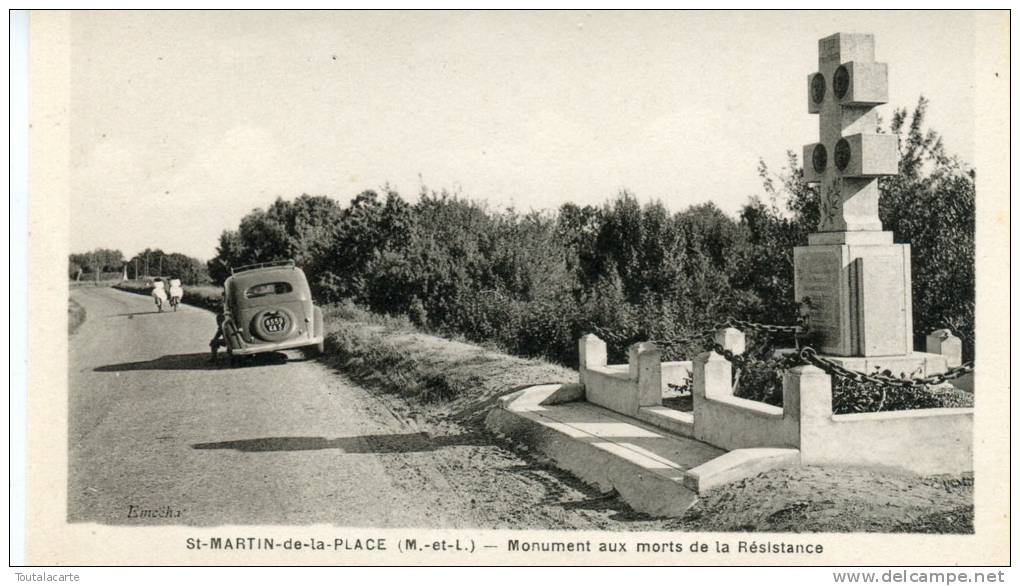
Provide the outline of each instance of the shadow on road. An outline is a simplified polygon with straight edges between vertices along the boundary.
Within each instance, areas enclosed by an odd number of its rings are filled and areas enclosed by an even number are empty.
[[[106,365],[95,368],[94,372],[114,372],[160,370],[217,370],[230,368],[226,357],[221,353],[216,362],[209,362],[209,353],[197,353],[170,355],[166,355],[153,360]],[[238,367],[273,365],[284,364],[288,362],[288,355],[281,353],[267,353],[239,359]]]
[[[153,310],[151,311],[143,311],[127,313],[112,314],[104,317],[127,317],[130,319],[135,316],[142,315],[150,315],[164,313],[173,313],[165,311],[161,312],[157,310]]]
[[[236,450],[242,452],[267,452],[321,450],[337,449],[347,453],[395,453],[426,452],[450,446],[470,446],[487,445],[491,443],[483,434],[467,434],[431,437],[424,433],[407,433],[405,434],[384,434],[344,437],[328,439],[323,437],[306,436],[290,437],[272,437],[193,444],[191,448],[199,450]]]

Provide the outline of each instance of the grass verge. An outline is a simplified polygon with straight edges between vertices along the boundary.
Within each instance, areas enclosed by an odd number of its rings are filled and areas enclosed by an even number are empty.
[[[575,371],[539,360],[512,356],[479,346],[419,333],[407,319],[378,316],[349,305],[324,307],[327,352],[322,360],[356,381],[417,402],[434,415],[471,425],[480,424],[496,398],[515,389],[539,384],[576,382],[577,375]]]
[[[68,334],[73,335],[86,320],[86,310],[79,304],[72,299],[69,299],[68,308]]]
[[[111,287],[116,285],[120,282],[120,279],[94,280],[89,280],[76,281],[69,281],[69,287],[70,289],[89,287]]]

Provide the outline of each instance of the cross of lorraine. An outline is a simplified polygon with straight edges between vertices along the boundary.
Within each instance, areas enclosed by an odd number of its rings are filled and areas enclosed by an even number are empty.
[[[878,212],[878,177],[898,174],[897,136],[877,133],[878,117],[875,108],[888,100],[888,65],[874,61],[874,37],[870,34],[838,33],[819,40],[819,71],[808,76],[808,111],[819,115],[820,142],[806,145],[803,154],[805,182],[819,185],[820,211],[819,233],[848,232],[874,232],[882,230]]]

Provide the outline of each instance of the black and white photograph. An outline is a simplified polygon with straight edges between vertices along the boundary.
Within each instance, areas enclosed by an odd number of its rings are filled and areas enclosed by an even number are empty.
[[[608,11],[78,10],[28,12],[28,294],[24,561],[44,565],[690,565],[855,565],[869,547],[869,565],[1009,565],[1009,11]]]

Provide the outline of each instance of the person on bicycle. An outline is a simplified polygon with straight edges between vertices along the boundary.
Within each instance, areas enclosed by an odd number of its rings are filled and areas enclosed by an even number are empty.
[[[183,290],[180,279],[170,279],[169,297],[171,306],[175,308],[181,301],[183,297]]]
[[[159,311],[163,312],[163,303],[167,302],[167,293],[165,288],[165,284],[161,278],[158,277],[154,279],[152,294],[154,301]]]

